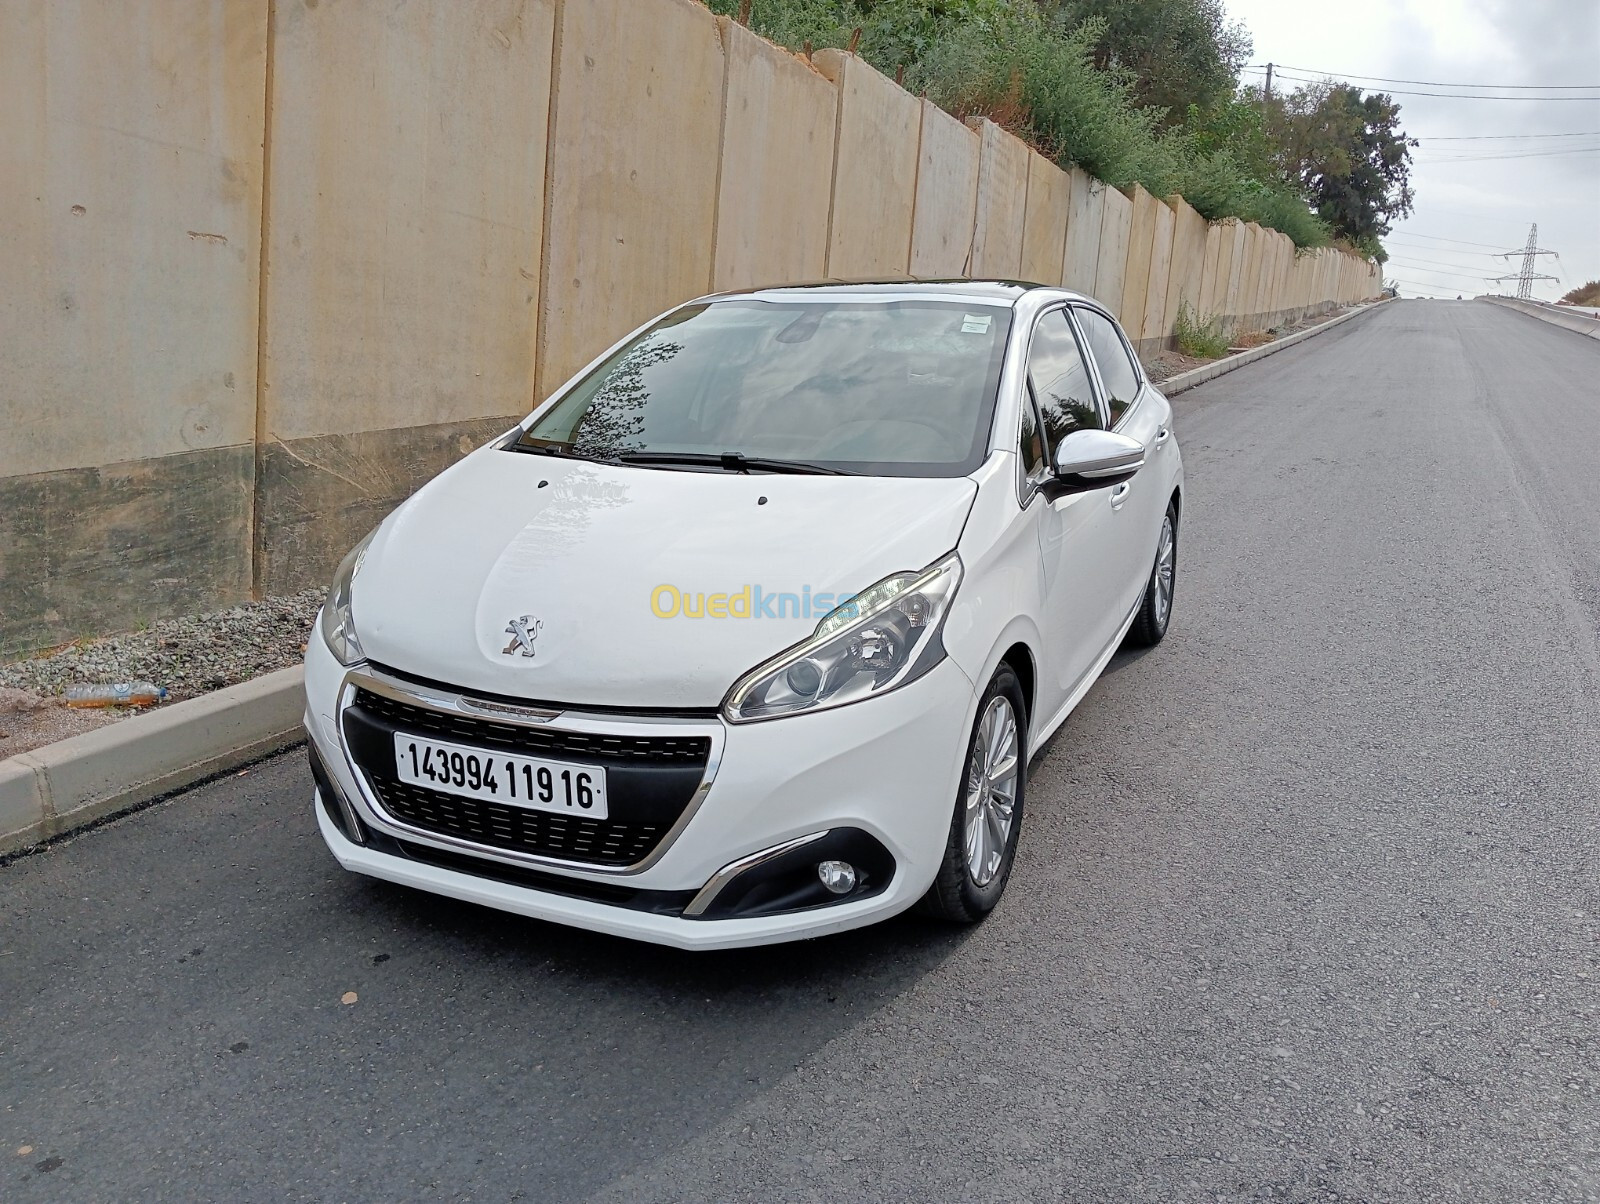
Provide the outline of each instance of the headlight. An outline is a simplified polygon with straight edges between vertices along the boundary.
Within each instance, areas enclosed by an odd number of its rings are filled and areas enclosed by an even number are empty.
[[[889,576],[825,615],[811,637],[757,667],[736,682],[722,706],[727,721],[741,723],[840,706],[884,693],[919,678],[945,656],[940,632],[962,574],[960,558],[952,554],[928,569]]]
[[[376,533],[376,528],[357,544],[340,563],[321,612],[320,626],[323,637],[332,654],[344,665],[349,666],[364,658],[354,626],[351,602],[353,579],[360,567],[369,544]]]

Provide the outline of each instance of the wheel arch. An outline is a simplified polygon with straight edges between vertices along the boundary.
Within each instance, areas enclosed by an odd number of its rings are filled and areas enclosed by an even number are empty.
[[[1024,642],[1019,640],[1006,649],[997,662],[996,669],[1001,664],[1007,664],[1017,676],[1022,689],[1026,710],[1025,721],[1031,732],[1033,719],[1037,710],[1037,667],[1032,649]]]

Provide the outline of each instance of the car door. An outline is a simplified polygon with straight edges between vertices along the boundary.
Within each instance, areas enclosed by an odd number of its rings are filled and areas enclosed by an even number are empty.
[[[1029,504],[1041,507],[1038,526],[1045,581],[1045,613],[1041,624],[1055,709],[1062,705],[1113,637],[1124,614],[1116,611],[1121,572],[1118,516],[1110,487],[1050,498],[1041,495]],[[1052,465],[1059,442],[1076,429],[1105,429],[1108,418],[1095,392],[1089,366],[1064,307],[1040,315],[1030,340],[1028,384],[1043,432],[1046,463]]]
[[[1075,305],[1073,315],[1096,371],[1112,429],[1145,445],[1147,462],[1133,478],[1116,488],[1117,537],[1121,543],[1118,574],[1122,584],[1115,605],[1123,616],[1133,609],[1147,584],[1174,474],[1168,460],[1175,445],[1171,436],[1171,407],[1164,397],[1147,383],[1116,322],[1097,308]]]

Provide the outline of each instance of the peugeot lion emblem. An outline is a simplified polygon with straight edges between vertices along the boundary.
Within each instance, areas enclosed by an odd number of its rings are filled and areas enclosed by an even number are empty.
[[[541,620],[531,615],[524,615],[510,620],[505,630],[512,638],[502,651],[503,655],[515,655],[520,651],[521,655],[531,658],[535,656],[535,641],[543,625]]]

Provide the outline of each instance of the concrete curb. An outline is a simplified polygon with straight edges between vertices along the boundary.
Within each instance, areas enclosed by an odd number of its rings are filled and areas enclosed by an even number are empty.
[[[1543,303],[1525,301],[1508,297],[1485,296],[1478,298],[1507,308],[1515,309],[1541,321],[1567,329],[1589,338],[1600,340],[1600,316],[1592,315],[1583,309],[1550,306]]]
[[[1241,353],[1221,359],[1184,373],[1179,374],[1155,386],[1163,395],[1169,398],[1252,363],[1354,319],[1386,303],[1386,300],[1364,303],[1359,308],[1311,328],[1303,330]]]
[[[303,669],[296,665],[201,697],[178,703],[0,761],[0,855],[11,853],[125,810],[300,741],[304,706]]]

